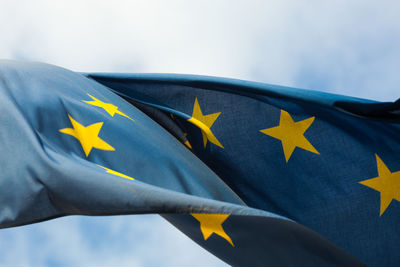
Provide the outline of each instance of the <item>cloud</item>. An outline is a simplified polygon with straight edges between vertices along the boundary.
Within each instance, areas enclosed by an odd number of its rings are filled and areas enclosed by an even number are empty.
[[[31,225],[16,228],[4,229],[0,230],[0,266],[116,266],[129,266],[133,267],[150,266],[226,266],[223,262],[204,250],[160,217],[156,215],[133,215],[127,216],[92,217],[74,216],[66,217]]]
[[[398,18],[396,12],[400,7],[398,1],[388,1],[383,5],[374,1],[297,1],[203,1],[194,3],[185,1],[80,1],[76,0],[64,1],[39,0],[34,2],[26,0],[2,4],[0,34],[6,38],[0,45],[0,57],[45,61],[79,71],[167,72],[188,73],[232,77],[359,96],[369,98],[392,100],[398,97],[400,77],[397,73],[400,58]]]

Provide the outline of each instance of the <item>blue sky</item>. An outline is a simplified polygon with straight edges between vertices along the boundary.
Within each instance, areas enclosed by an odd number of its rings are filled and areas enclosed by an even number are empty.
[[[325,1],[310,0],[306,1],[285,0],[261,1],[124,1],[76,0],[62,1],[40,0],[35,1],[21,0],[12,1],[0,0],[0,58],[47,62],[77,71],[92,72],[150,72],[185,73],[229,77],[330,92],[385,101],[393,101],[400,97],[399,83],[400,41],[400,19],[398,15],[400,3],[396,1],[347,0]],[[111,266],[226,266],[222,262],[195,244],[155,214],[142,216],[88,217],[71,216],[33,225],[0,231],[0,266]]]

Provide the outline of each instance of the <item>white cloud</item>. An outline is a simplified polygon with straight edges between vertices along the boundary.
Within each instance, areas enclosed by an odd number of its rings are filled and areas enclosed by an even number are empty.
[[[61,218],[41,223],[16,228],[4,229],[0,230],[0,266],[123,266],[167,266],[227,266],[223,262],[204,250],[160,217],[155,215],[135,215],[131,216],[93,217],[72,216]]]
[[[396,12],[400,7],[398,1],[387,1],[384,5],[373,1],[314,1],[214,1],[189,2],[185,1],[77,1],[25,0],[5,3],[0,11],[1,35],[5,39],[0,44],[0,57],[26,59],[44,61],[80,71],[173,72],[225,76],[355,95],[362,97],[392,100],[398,97],[400,77],[397,72],[400,55],[399,48],[400,34],[398,26],[399,20]]]

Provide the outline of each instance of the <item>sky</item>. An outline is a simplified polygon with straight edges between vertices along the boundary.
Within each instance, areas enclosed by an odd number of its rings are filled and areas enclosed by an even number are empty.
[[[400,32],[399,1],[346,0],[323,1],[269,0],[259,1],[247,0],[161,1],[43,0],[0,0],[0,58],[44,62],[83,72],[184,73],[227,77],[322,91],[384,101],[394,101],[400,97]],[[137,215],[131,216],[96,217],[72,216],[27,226],[0,230],[0,266],[227,266],[222,262],[201,248],[157,215]]]

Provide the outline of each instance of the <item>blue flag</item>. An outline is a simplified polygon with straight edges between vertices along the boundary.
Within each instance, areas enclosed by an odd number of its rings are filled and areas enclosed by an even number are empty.
[[[183,75],[83,74],[44,64],[3,61],[0,65],[0,204],[0,226],[4,228],[26,224],[72,214],[95,215],[158,213],[202,246],[229,264],[238,266],[355,266],[366,264],[370,266],[399,266],[400,231],[397,223],[400,218],[400,103],[383,103],[322,93],[256,83],[218,78]]]

